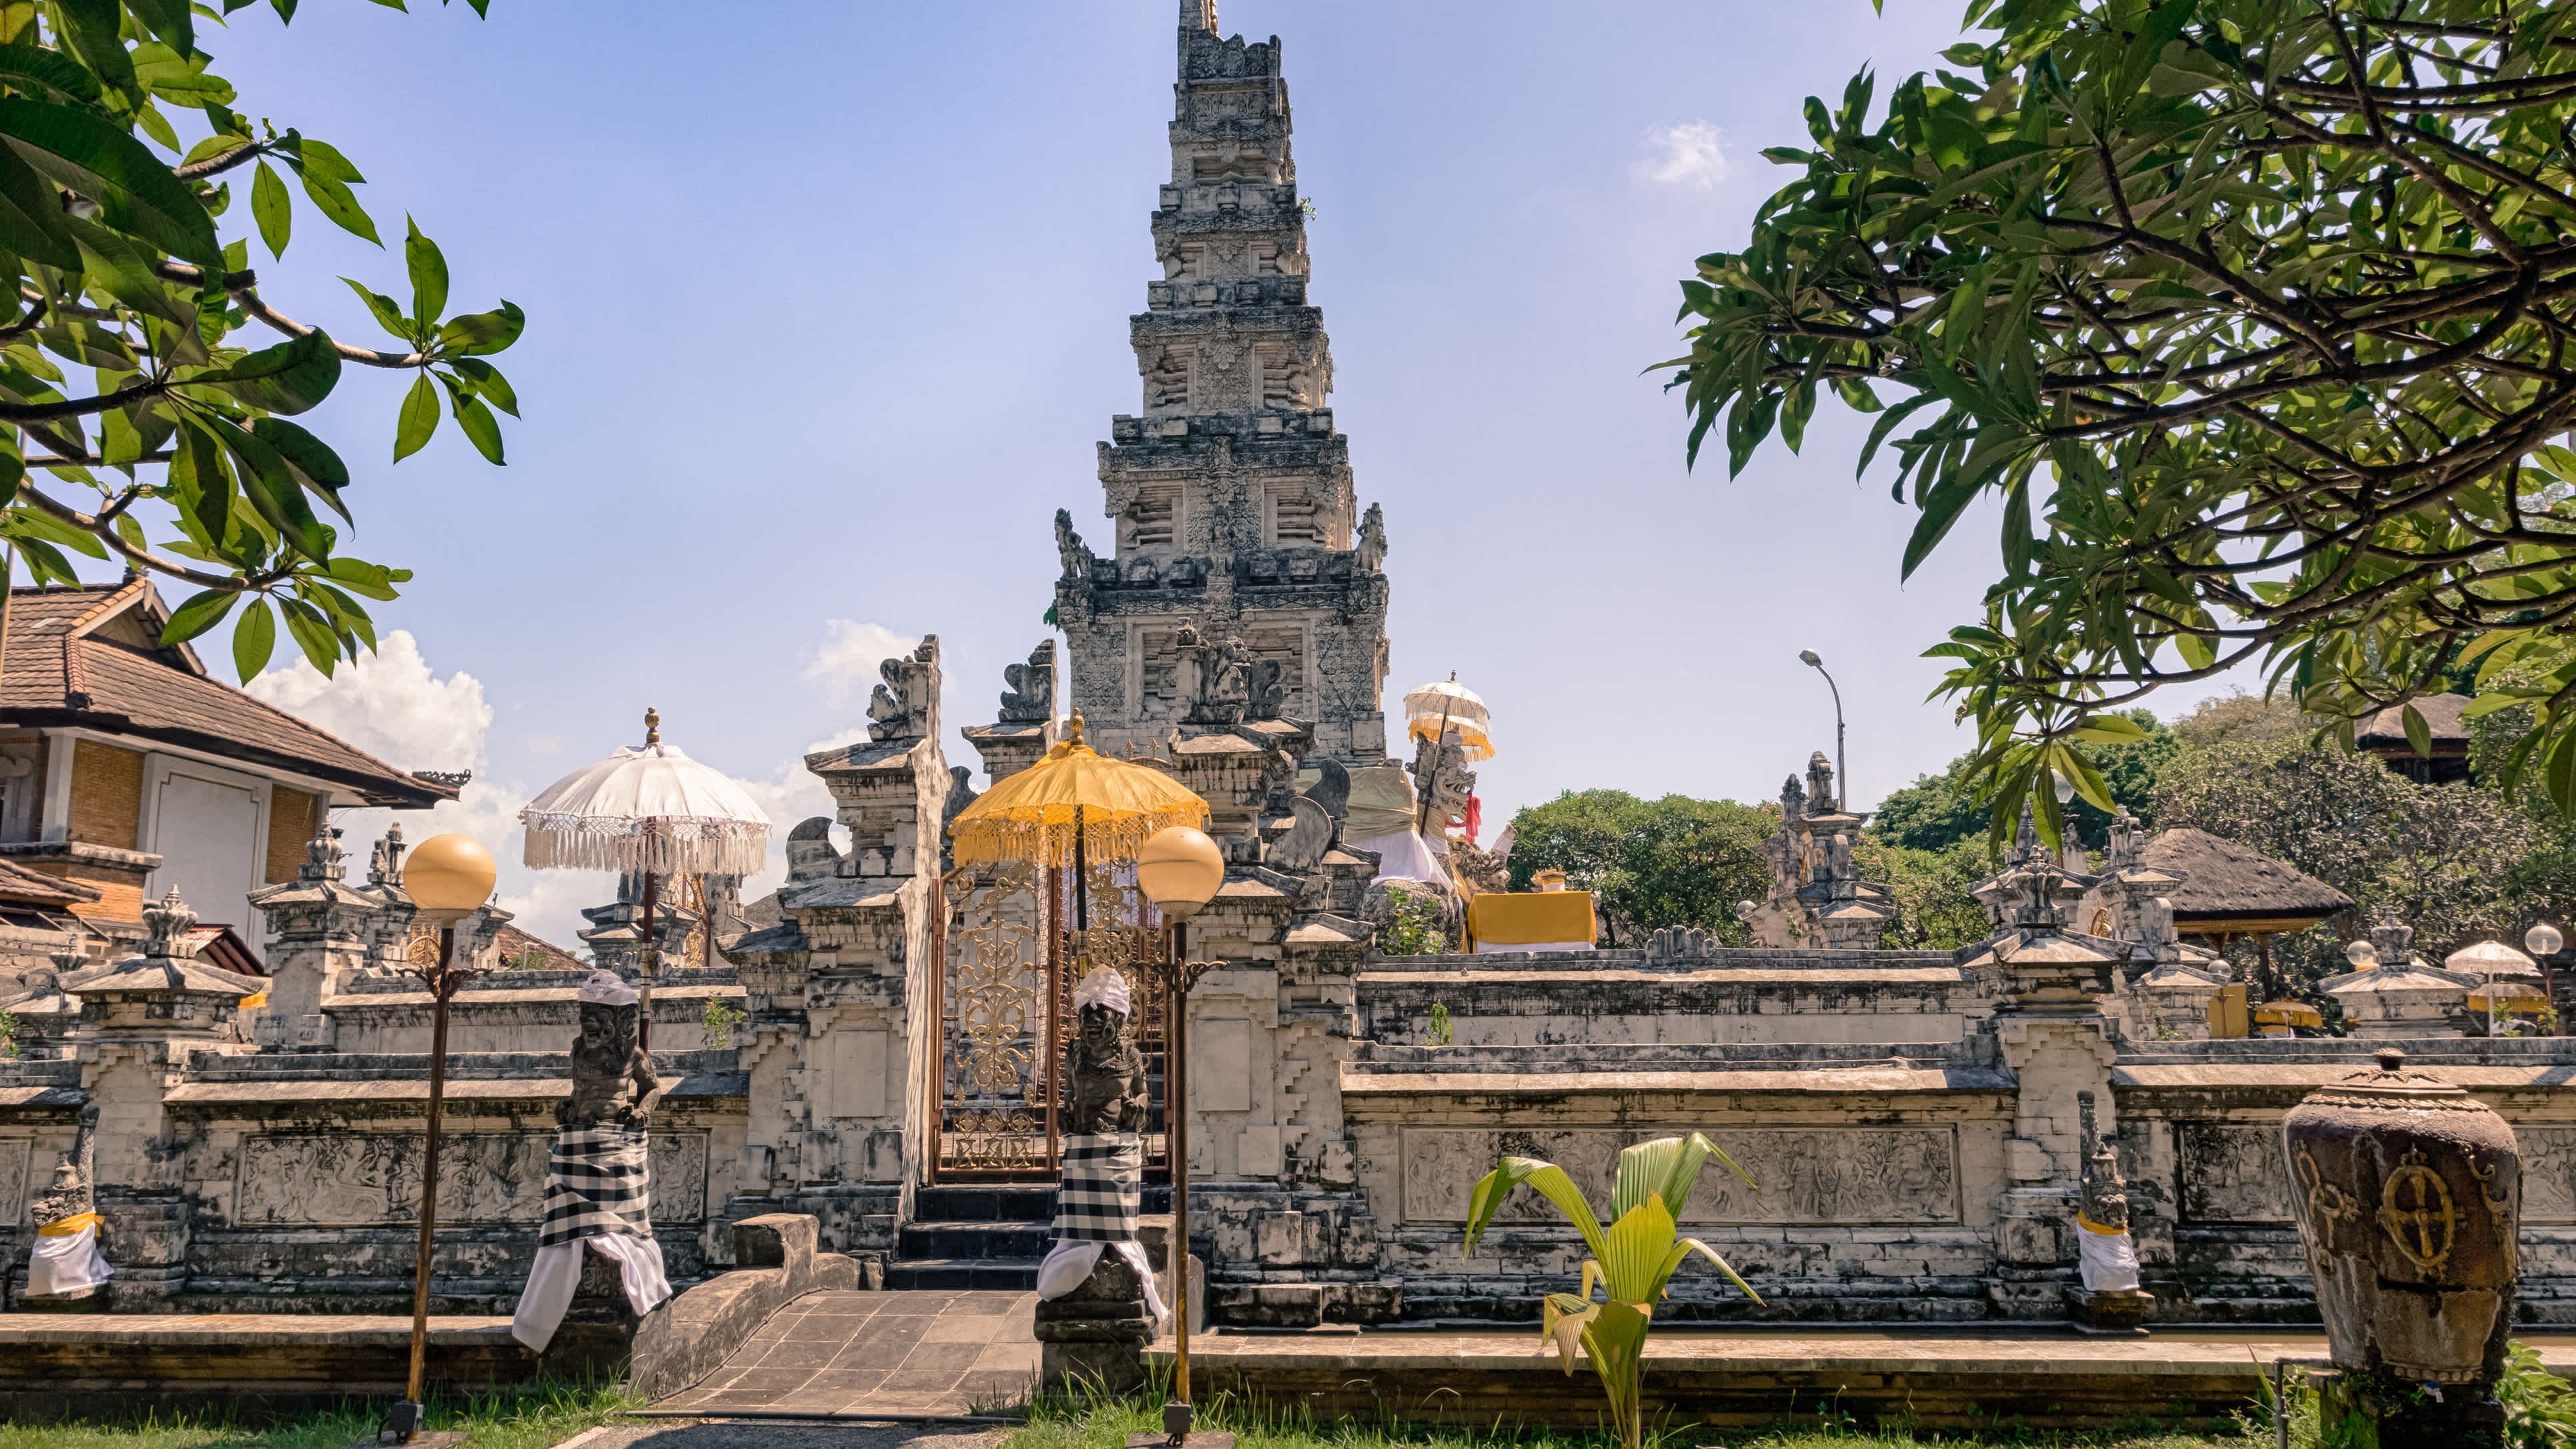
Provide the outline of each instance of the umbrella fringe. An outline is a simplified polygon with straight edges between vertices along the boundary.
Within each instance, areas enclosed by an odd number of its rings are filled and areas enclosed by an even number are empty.
[[[1040,819],[1002,817],[959,822],[952,835],[952,856],[957,865],[1024,862],[1045,866],[1069,866],[1074,861],[1075,806],[1046,806]],[[1097,810],[1086,811],[1082,831],[1085,855],[1094,864],[1136,860],[1146,840],[1157,831],[1177,824],[1203,828],[1208,819],[1208,807],[1195,798],[1153,810],[1123,814],[1104,821]]]
[[[526,811],[520,817],[526,829],[522,860],[529,868],[647,871],[665,875],[754,875],[766,864],[768,823],[735,820],[608,817]]]

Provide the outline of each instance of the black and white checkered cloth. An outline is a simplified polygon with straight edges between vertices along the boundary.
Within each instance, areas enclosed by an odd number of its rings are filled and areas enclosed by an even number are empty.
[[[1064,1138],[1058,1209],[1052,1234],[1059,1239],[1109,1243],[1137,1241],[1145,1147],[1141,1133],[1073,1134]]]
[[[593,1237],[619,1235],[650,1238],[648,1135],[645,1131],[596,1126],[560,1130],[551,1151],[540,1246],[554,1246]]]

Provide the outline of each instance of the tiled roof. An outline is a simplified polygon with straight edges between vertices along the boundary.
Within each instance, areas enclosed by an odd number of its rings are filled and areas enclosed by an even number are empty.
[[[587,970],[590,964],[573,953],[513,926],[504,925],[495,937],[492,958],[498,969],[569,970]]]
[[[6,860],[0,860],[0,902],[65,907],[97,901],[104,895],[101,890],[86,883],[54,876],[23,867]]]
[[[66,590],[17,588],[10,592],[4,671],[0,671],[0,723],[19,725],[76,725],[168,743],[329,781],[371,804],[418,808],[456,797],[457,787],[419,778],[372,756],[272,705],[209,677],[192,650],[103,637],[101,627],[131,612],[141,629],[123,631],[144,640],[155,638],[166,614],[147,580]]]

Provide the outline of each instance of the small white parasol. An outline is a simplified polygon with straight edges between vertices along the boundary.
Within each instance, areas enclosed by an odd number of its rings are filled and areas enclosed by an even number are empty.
[[[660,740],[657,711],[647,711],[647,742],[641,747],[621,746],[607,758],[568,775],[539,794],[519,814],[525,829],[524,863],[530,867],[606,870],[668,875],[752,875],[765,864],[770,819],[734,780]]]
[[[1496,752],[1490,737],[1490,716],[1485,702],[1475,692],[1456,682],[1454,670],[1449,679],[1420,686],[1404,695],[1408,733],[1413,737],[1437,742],[1448,729],[1458,731],[1470,764],[1491,758]]]
[[[752,875],[764,865],[770,820],[733,779],[660,741],[658,711],[647,709],[645,745],[620,747],[608,758],[570,774],[542,792],[519,813],[526,834],[522,860],[530,867],[641,872],[644,878],[641,924],[643,1031],[649,1035],[651,982],[660,962],[654,924],[659,876]]]

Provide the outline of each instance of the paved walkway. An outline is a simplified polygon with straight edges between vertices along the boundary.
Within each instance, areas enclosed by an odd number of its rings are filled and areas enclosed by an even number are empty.
[[[1002,1437],[1001,1431],[929,1426],[818,1425],[736,1420],[692,1423],[617,1423],[567,1440],[557,1449],[991,1449]]]
[[[1032,1331],[1035,1294],[1009,1291],[812,1293],[779,1311],[715,1373],[656,1407],[708,1412],[751,1409],[839,1413],[971,1413],[1014,1405],[1026,1397],[1038,1370],[1039,1350]]]

